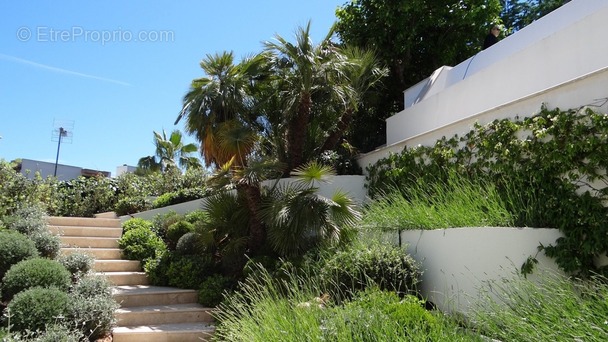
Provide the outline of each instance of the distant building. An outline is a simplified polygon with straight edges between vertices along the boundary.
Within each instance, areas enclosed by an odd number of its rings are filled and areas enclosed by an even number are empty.
[[[32,180],[37,172],[40,173],[41,177],[45,178],[49,176],[53,176],[55,172],[55,163],[26,159],[21,159],[17,166],[16,170]],[[56,175],[58,180],[69,180],[77,178],[80,176],[89,177],[97,176],[110,177],[111,173],[107,171],[92,170],[79,167],[60,164],[57,164],[57,170]]]
[[[116,172],[115,176],[117,177],[125,173],[133,173],[136,171],[137,167],[133,166],[129,166],[129,165],[124,164],[121,166],[116,167]]]

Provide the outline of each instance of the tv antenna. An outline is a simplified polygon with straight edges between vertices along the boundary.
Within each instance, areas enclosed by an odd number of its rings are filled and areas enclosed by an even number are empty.
[[[58,160],[59,156],[60,148],[62,142],[67,143],[72,143],[74,122],[73,120],[54,120],[52,135],[52,141],[58,143],[57,147],[57,151],[55,164],[54,171],[54,177],[56,177],[57,173]]]

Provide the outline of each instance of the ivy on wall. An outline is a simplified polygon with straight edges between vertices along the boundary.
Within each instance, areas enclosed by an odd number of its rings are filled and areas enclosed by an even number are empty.
[[[604,205],[608,197],[608,115],[586,107],[574,110],[547,109],[544,105],[534,117],[497,120],[485,125],[477,125],[464,136],[443,137],[432,146],[407,147],[399,154],[393,154],[368,168],[367,184],[370,197],[378,196],[396,186],[407,196],[407,189],[414,183],[428,183],[446,179],[449,173],[455,171],[464,177],[488,179],[495,184],[515,217],[517,226],[558,228],[564,235],[554,245],[538,246],[566,272],[583,276],[604,271],[596,268],[593,261],[595,257],[608,252],[608,208]]]

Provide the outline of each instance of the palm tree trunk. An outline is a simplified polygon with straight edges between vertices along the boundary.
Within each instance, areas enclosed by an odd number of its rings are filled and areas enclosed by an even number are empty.
[[[304,158],[303,154],[307,131],[307,126],[309,122],[312,101],[310,93],[304,92],[300,99],[297,115],[292,121],[291,119],[288,135],[288,145],[289,167],[285,174],[289,175],[291,171],[302,165],[304,161],[303,158]]]
[[[354,110],[352,107],[348,107],[343,113],[335,129],[331,131],[329,135],[326,139],[321,149],[321,152],[329,150],[334,150],[347,129],[352,121],[354,112]]]
[[[237,186],[237,191],[241,192],[245,197],[249,213],[250,213],[249,224],[249,232],[248,249],[252,256],[255,256],[263,247],[266,241],[266,230],[264,225],[259,216],[259,207],[261,203],[261,193],[259,187],[254,185],[243,184]]]

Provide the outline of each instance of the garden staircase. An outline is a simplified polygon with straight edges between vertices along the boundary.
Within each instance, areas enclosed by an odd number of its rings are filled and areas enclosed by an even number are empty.
[[[117,325],[113,330],[113,342],[174,342],[203,341],[208,340],[214,331],[210,309],[197,304],[197,291],[165,287],[149,286],[147,278],[138,261],[122,260],[118,242],[122,232],[120,220],[113,213],[100,215],[96,218],[50,217],[48,221],[51,231],[61,237],[62,243],[61,254],[68,254],[83,250],[95,257],[94,269],[97,273],[105,275],[113,285],[113,296],[121,307],[116,311]]]

